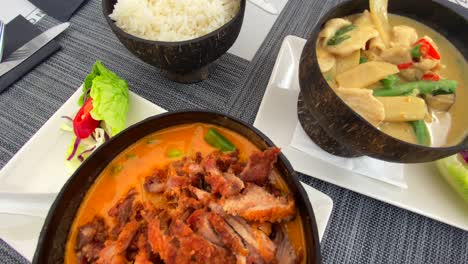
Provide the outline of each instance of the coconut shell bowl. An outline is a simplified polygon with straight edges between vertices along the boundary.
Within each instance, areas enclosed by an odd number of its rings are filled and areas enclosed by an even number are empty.
[[[364,155],[392,162],[409,163],[430,162],[456,153],[464,149],[468,149],[468,137],[464,138],[458,145],[447,147],[427,147],[406,142],[393,137],[381,131],[372,125],[355,112],[343,101],[337,95],[328,84],[321,72],[318,63],[316,53],[316,40],[325,22],[333,18],[339,18],[359,13],[368,8],[368,0],[355,0],[344,2],[327,12],[320,20],[307,41],[301,56],[299,70],[299,78],[301,94],[298,103],[298,117],[305,131],[314,142],[323,149],[332,154],[345,157],[356,157]],[[389,1],[389,13],[396,14],[408,17],[427,25],[446,37],[461,53],[464,57],[468,58],[468,35],[464,31],[468,26],[467,20],[463,17],[445,6],[433,1],[417,0],[407,0],[403,1]]]
[[[113,32],[124,46],[137,57],[149,64],[157,67],[161,69],[163,74],[169,79],[181,83],[192,83],[201,81],[207,79],[209,75],[208,67],[210,63],[216,60],[230,48],[238,37],[243,21],[245,10],[246,0],[240,0],[240,7],[238,13],[228,22],[216,30],[206,35],[190,40],[174,42],[157,41],[153,41],[140,38],[127,33],[120,29],[109,16],[112,13],[117,0],[102,0],[102,7],[104,16],[110,27]]]

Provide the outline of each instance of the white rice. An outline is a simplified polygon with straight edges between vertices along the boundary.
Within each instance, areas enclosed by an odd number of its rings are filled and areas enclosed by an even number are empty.
[[[219,28],[233,18],[238,12],[240,5],[240,0],[118,0],[114,7],[114,11],[110,16],[115,22],[118,27],[128,33],[141,38],[150,40],[167,41],[181,41],[196,38],[207,34]]]

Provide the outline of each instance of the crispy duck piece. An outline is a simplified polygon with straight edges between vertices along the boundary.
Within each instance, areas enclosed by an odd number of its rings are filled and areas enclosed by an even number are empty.
[[[209,155],[204,162],[204,167],[206,172],[205,181],[210,184],[212,193],[218,193],[225,197],[229,197],[238,194],[244,187],[243,181],[232,173],[228,172],[222,172],[217,165],[217,159],[216,155]]]
[[[154,174],[151,176],[146,177],[144,185],[145,191],[149,193],[160,193],[164,192],[166,188],[167,172],[166,170],[156,170]]]
[[[277,262],[283,264],[296,264],[301,263],[303,255],[301,249],[298,255],[293,247],[285,229],[278,225],[275,228],[275,235],[274,242],[277,246],[276,257]]]
[[[143,231],[145,232],[140,233],[140,234],[137,241],[138,252],[136,256],[135,257],[134,264],[152,264],[151,257],[151,252],[149,252],[149,248],[147,236],[147,230]]]
[[[174,219],[170,222],[156,217],[151,222],[148,227],[148,237],[152,250],[160,255],[161,259],[167,264],[178,263],[235,263],[235,257],[227,250],[212,243],[200,236],[194,233],[190,227],[178,219]]]
[[[78,263],[89,263],[97,260],[100,250],[104,247],[104,243],[108,236],[108,228],[104,221],[101,217],[94,217],[92,221],[84,225],[79,228],[77,237],[76,246],[75,250],[77,251]]]
[[[269,176],[271,172],[279,154],[281,150],[276,147],[271,147],[262,152],[254,152],[250,157],[246,166],[240,174],[241,179],[246,182],[252,182],[258,185],[263,186],[268,182]]]
[[[209,215],[206,209],[198,209],[193,212],[187,219],[187,223],[192,229],[195,233],[203,237],[210,242],[219,246],[223,246],[221,239],[213,228],[208,219]]]
[[[198,263],[207,264],[211,263],[236,264],[298,263],[302,258],[295,252],[287,233],[274,223],[291,219],[295,214],[295,205],[291,196],[282,194],[280,190],[272,189],[272,184],[269,180],[272,168],[279,152],[279,148],[272,148],[252,154],[247,164],[240,162],[238,152],[225,153],[215,152],[203,158],[199,152],[192,158],[186,158],[170,163],[164,170],[158,170],[144,181],[144,192],[159,196],[165,202],[164,206],[153,204],[151,199],[141,201],[136,190],[132,189],[107,212],[114,227],[110,230],[103,219],[97,217],[87,224],[80,227],[77,238],[76,250],[79,263],[110,263],[114,264],[127,263],[145,264],[154,263]]]
[[[122,230],[118,236],[117,240],[114,241],[110,240],[106,241],[105,246],[99,253],[99,257],[95,264],[127,264],[126,253],[125,255],[126,250],[132,241],[134,236],[137,232],[140,226],[138,222],[134,221],[130,221],[132,222],[127,223]]]
[[[293,198],[289,195],[285,196],[276,197],[265,190],[265,189],[254,184],[248,184],[244,191],[239,195],[226,199],[222,205],[223,209],[229,214],[241,216],[247,220],[254,221],[263,222],[267,221],[272,222],[277,222],[285,220],[290,220],[295,214],[295,206]]]
[[[242,241],[241,237],[233,230],[231,226],[229,226],[222,217],[215,213],[211,212],[208,217],[209,221],[216,232],[219,236],[224,246],[231,250],[236,256],[239,263],[239,259],[245,259],[249,252]]]
[[[221,206],[215,203],[210,203],[209,208],[214,212],[223,218],[242,239],[245,245],[249,252],[247,258],[246,263],[275,263],[275,258],[276,246],[270,238],[260,229],[250,224],[241,217],[233,216],[228,214],[223,210]]]
[[[108,215],[114,219],[115,226],[111,231],[111,236],[116,238],[121,231],[125,225],[130,219],[132,213],[133,203],[135,199],[135,195],[137,194],[136,190],[132,188],[126,195],[126,196],[119,200],[116,205],[115,205],[108,211]]]

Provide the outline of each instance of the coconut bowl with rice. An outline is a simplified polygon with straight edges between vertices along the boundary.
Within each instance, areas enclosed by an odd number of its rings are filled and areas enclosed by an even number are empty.
[[[209,78],[209,64],[217,59],[229,49],[238,37],[242,25],[245,9],[245,0],[219,0],[215,1],[197,0],[181,1],[176,4],[168,0],[102,0],[103,14],[111,29],[126,48],[136,56],[145,62],[161,69],[163,74],[169,79],[181,83],[193,83]]]

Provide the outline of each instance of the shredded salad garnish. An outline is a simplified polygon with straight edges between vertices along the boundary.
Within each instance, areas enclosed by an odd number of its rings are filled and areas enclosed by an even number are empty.
[[[61,116],[68,122],[61,125],[61,129],[68,132],[72,132],[74,136],[66,154],[66,160],[72,164],[71,169],[76,169],[89,155],[113,136],[125,129],[126,125],[126,117],[129,109],[128,86],[127,82],[105,67],[101,61],[98,61],[94,64],[92,72],[86,78],[83,87],[83,93],[78,102],[80,108],[73,118],[68,116]]]

